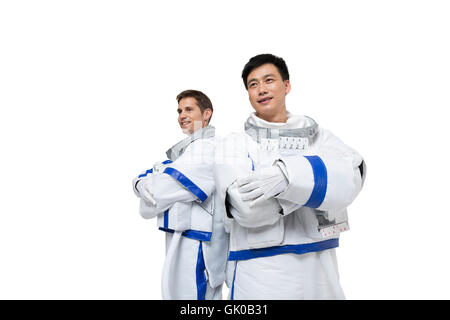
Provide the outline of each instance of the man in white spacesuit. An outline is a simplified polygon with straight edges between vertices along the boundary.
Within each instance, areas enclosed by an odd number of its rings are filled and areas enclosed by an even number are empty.
[[[228,238],[223,225],[224,206],[217,199],[213,177],[214,148],[216,143],[215,128],[209,125],[213,110],[210,99],[200,91],[187,90],[177,95],[178,107],[178,121],[183,132],[189,136],[175,145],[167,151],[168,160],[154,165],[152,169],[146,170],[133,180],[133,188],[140,201],[140,214],[147,219],[157,217],[158,228],[166,233],[166,257],[163,269],[162,282],[162,299],[183,299],[190,300],[221,299],[222,284],[225,279],[225,267],[227,262]]]
[[[245,123],[245,133],[228,135],[216,149],[216,187],[226,208],[225,226],[230,235],[230,252],[227,284],[231,287],[230,299],[344,299],[344,293],[340,285],[335,250],[339,243],[339,233],[348,229],[346,208],[350,205],[362,188],[366,170],[362,157],[309,117],[291,114],[286,108],[285,98],[291,88],[287,66],[283,59],[270,54],[263,54],[251,58],[244,68],[242,76],[252,106],[255,110]]]

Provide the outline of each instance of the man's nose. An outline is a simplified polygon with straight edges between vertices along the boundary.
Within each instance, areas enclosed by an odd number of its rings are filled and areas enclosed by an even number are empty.
[[[184,120],[186,117],[186,115],[184,111],[182,111],[179,115],[179,119],[182,120]]]
[[[267,88],[265,82],[263,81],[258,87],[258,93],[259,95],[263,95],[267,93]]]

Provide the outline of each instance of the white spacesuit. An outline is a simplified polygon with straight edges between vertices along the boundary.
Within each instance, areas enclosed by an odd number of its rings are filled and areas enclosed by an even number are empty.
[[[151,169],[144,172],[133,181],[133,188],[137,196],[141,198],[140,203],[140,214],[147,219],[157,217],[157,222],[159,229],[166,232],[166,257],[163,269],[162,284],[162,293],[163,299],[184,299],[188,300],[221,299],[222,284],[225,279],[225,269],[227,261],[228,245],[228,235],[225,231],[223,224],[224,208],[216,198],[215,185],[213,178],[213,171],[214,151],[216,140],[214,127],[208,126],[196,131],[167,151],[168,160],[157,164]]]
[[[325,129],[321,128],[310,117],[293,115],[287,112],[287,123],[270,123],[252,114],[246,122],[245,133],[228,135],[216,149],[216,160],[215,173],[218,192],[227,207],[225,226],[230,235],[230,250],[227,282],[231,288],[230,299],[345,299],[339,280],[335,249],[339,244],[339,233],[348,229],[346,208],[355,198],[362,187],[365,176],[365,166],[362,157]]]

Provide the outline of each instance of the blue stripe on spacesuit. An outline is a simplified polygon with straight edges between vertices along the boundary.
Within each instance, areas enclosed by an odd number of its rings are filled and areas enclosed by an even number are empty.
[[[187,230],[183,232],[182,235],[188,238],[201,241],[209,241],[211,240],[212,232],[208,232],[196,230]]]
[[[211,240],[212,232],[210,232],[195,230],[190,229],[182,232],[182,236],[195,240],[204,241],[209,241]],[[166,227],[159,227],[159,231],[160,230],[165,232],[174,233],[174,230]]]
[[[231,291],[230,300],[234,300],[234,289],[236,273],[237,265],[238,262],[236,260],[235,267],[233,277],[232,286]]]
[[[171,176],[178,181],[192,193],[202,202],[204,202],[207,198],[208,197],[205,192],[204,192],[195,184],[192,181],[179,171],[173,168],[169,167],[166,167],[163,173],[165,173]]]
[[[314,187],[312,191],[311,195],[308,201],[303,205],[311,208],[318,208],[322,203],[325,197],[327,189],[327,170],[325,165],[320,157],[316,156],[304,156],[310,163],[312,167],[314,176]]]
[[[198,255],[197,259],[196,272],[197,297],[197,300],[205,300],[206,291],[207,287],[207,282],[206,278],[205,273],[206,268],[204,260],[202,247],[202,243],[200,240],[199,244]]]
[[[164,213],[164,228],[166,228],[167,230],[169,223],[169,210],[166,210]]]
[[[248,157],[251,161],[252,167],[252,171],[256,170],[255,169],[254,162],[252,158],[251,158],[249,153],[248,152]]]
[[[148,170],[144,173],[138,176],[138,178],[142,178],[148,175],[148,174],[153,172],[153,169],[150,169]]]
[[[235,251],[230,251],[228,259],[230,261],[248,260],[256,258],[273,256],[281,254],[291,253],[296,254],[303,254],[313,252],[317,252],[338,247],[339,245],[339,238],[330,239],[318,242],[295,245],[288,245],[271,247],[254,249]]]
[[[153,169],[148,169],[146,172],[138,176],[138,178],[142,178],[147,176],[148,174],[153,172]],[[164,165],[169,164],[173,162],[170,160],[166,160],[161,163]]]

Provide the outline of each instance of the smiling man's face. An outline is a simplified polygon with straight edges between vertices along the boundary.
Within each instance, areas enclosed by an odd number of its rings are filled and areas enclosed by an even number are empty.
[[[258,117],[269,122],[286,122],[286,110],[285,97],[289,92],[291,87],[289,80],[283,80],[276,66],[270,63],[259,66],[252,70],[247,77],[247,82],[249,98],[251,104],[255,110]]]
[[[207,109],[202,113],[196,99],[192,97],[187,97],[180,100],[177,111],[179,115],[178,117],[178,121],[183,133],[187,134],[191,134],[195,131],[207,125],[211,114],[211,109]]]

